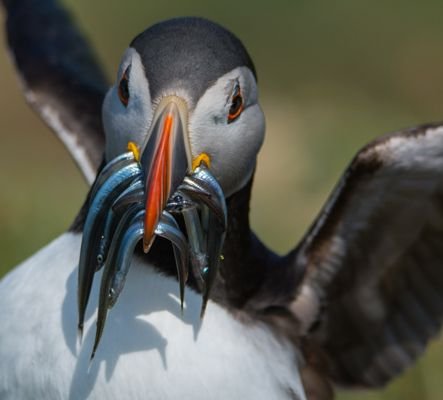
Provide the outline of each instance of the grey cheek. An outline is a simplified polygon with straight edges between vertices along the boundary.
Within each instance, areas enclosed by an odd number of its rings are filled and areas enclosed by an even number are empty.
[[[212,118],[213,122],[217,125],[226,124],[226,120],[225,116],[218,115],[214,115]]]

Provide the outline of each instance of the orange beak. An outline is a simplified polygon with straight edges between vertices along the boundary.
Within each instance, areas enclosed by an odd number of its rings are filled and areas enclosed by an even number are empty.
[[[146,178],[145,201],[145,213],[143,247],[145,254],[149,251],[155,238],[155,230],[168,200],[183,180],[192,165],[186,129],[186,107],[181,99],[171,96],[163,100],[159,105],[152,124],[152,128],[143,152],[141,162],[144,169]]]

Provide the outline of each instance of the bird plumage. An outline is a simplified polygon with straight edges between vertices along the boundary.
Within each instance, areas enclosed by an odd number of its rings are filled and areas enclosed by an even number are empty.
[[[54,131],[70,152],[89,184],[93,182],[98,167],[102,160],[102,154],[96,150],[104,147],[104,134],[100,117],[102,103],[108,84],[104,74],[86,40],[76,28],[68,12],[53,0],[41,2],[35,0],[15,1],[2,1],[7,14],[6,27],[8,43],[23,87],[26,99],[31,106]]]
[[[307,271],[298,296],[291,306],[296,315],[302,315],[306,301],[312,307],[311,296],[325,310],[312,319],[314,312],[310,311],[307,318],[302,318],[306,331],[316,322],[311,338],[320,342],[335,365],[333,373],[337,381],[352,385],[378,386],[384,384],[411,365],[425,349],[428,341],[440,331],[442,319],[442,298],[439,288],[441,277],[440,261],[443,255],[440,246],[443,230],[443,209],[441,205],[443,156],[443,127],[437,124],[413,128],[381,137],[363,148],[355,157],[302,243],[295,257],[297,262],[307,265]]]
[[[240,66],[244,66],[251,70],[256,79],[256,73],[254,65],[249,55],[240,40],[225,28],[211,21],[194,17],[172,19],[155,24],[136,36],[130,44],[130,47],[135,49],[140,56],[145,69],[145,74],[149,81],[151,95],[154,99],[170,88],[175,91],[178,86],[188,93],[191,100],[199,99],[214,82],[222,76]]]
[[[128,281],[119,302],[110,313],[110,320],[93,364],[88,365],[94,306],[88,310],[85,341],[81,347],[76,346],[75,275],[82,231],[89,204],[87,200],[70,231],[9,274],[0,284],[2,315],[9,316],[0,328],[0,396],[4,398],[83,398],[124,397],[176,398],[180,390],[183,398],[305,398],[321,387],[321,399],[332,397],[328,381],[346,386],[378,387],[388,382],[416,360],[440,328],[442,311],[440,263],[442,256],[439,246],[443,223],[440,205],[443,127],[438,124],[400,131],[372,142],[358,153],[312,226],[298,246],[281,258],[265,247],[250,230],[248,212],[255,158],[263,139],[264,122],[257,98],[255,69],[239,40],[219,26],[200,19],[178,19],[155,26],[135,39],[123,59],[116,83],[108,93],[102,115],[108,143],[105,151],[100,109],[105,94],[103,77],[88,47],[63,9],[50,0],[41,7],[35,0],[2,1],[8,13],[8,40],[29,101],[63,140],[90,182],[105,152],[107,162],[122,151],[130,139],[144,139],[159,101],[166,96],[181,96],[189,106],[191,147],[196,155],[211,150],[212,170],[225,191],[228,216],[223,258],[202,325],[198,327],[197,285],[190,280],[184,316],[180,318],[175,277],[176,271],[169,246],[157,240],[147,256],[136,253]],[[129,86],[133,97],[140,100],[132,118],[116,92],[129,60],[138,67],[130,70],[139,92]],[[245,113],[231,124],[228,115],[231,97],[237,92],[236,79],[245,90]],[[178,53],[189,59],[183,72],[177,65],[168,69],[173,43],[181,43]],[[144,46],[148,39],[157,43],[158,54],[164,62],[151,70],[143,67],[155,58]],[[227,44],[206,70],[202,64],[222,36]],[[200,43],[192,36],[186,40],[187,28],[208,33]],[[172,26],[180,31],[161,41],[155,33],[168,31]],[[227,136],[227,150],[215,138]],[[236,132],[252,135],[237,142]],[[51,30],[60,32],[59,40],[53,40]],[[199,49],[193,66],[192,47]],[[224,94],[226,104],[216,103]]]
[[[245,398],[268,399],[276,396],[280,399],[293,399],[288,393],[303,393],[297,370],[297,353],[288,341],[274,337],[266,323],[245,317],[245,322],[232,317],[229,311],[211,301],[203,324],[200,319],[200,297],[194,292],[188,290],[183,317],[180,310],[176,278],[159,274],[140,257],[134,258],[126,287],[118,303],[110,314],[108,325],[94,360],[90,365],[90,353],[94,337],[95,314],[98,289],[97,279],[92,292],[92,303],[88,311],[83,344],[79,344],[76,332],[77,314],[76,298],[77,288],[77,261],[82,235],[65,233],[22,264],[0,282],[0,313],[5,317],[0,327],[0,396],[1,400],[32,399],[132,399],[209,399]]]

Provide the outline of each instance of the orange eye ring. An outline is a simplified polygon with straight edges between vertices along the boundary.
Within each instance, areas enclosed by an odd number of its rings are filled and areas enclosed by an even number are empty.
[[[118,95],[121,102],[125,107],[127,107],[129,100],[130,96],[129,89],[129,78],[130,68],[131,66],[129,65],[124,72],[119,84],[118,91]]]
[[[232,99],[231,105],[229,110],[228,119],[228,123],[232,122],[238,118],[242,112],[244,108],[243,98],[239,85],[236,85]]]

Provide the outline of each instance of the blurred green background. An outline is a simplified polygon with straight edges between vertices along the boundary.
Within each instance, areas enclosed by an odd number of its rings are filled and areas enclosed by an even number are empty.
[[[222,2],[210,2],[201,0],[156,2],[136,0],[118,1],[65,0],[91,41],[110,78],[115,75],[120,56],[133,36],[155,21],[179,15],[197,15],[213,19],[235,32],[244,42],[253,57],[258,71],[262,102],[267,118],[267,138],[259,159],[252,206],[252,223],[265,242],[282,253],[295,244],[316,214],[351,157],[364,144],[379,134],[420,123],[443,119],[443,2],[439,0],[423,2],[392,1],[388,3],[369,1],[250,1],[226,0]],[[67,228],[81,204],[87,189],[78,171],[61,145],[24,103],[5,48],[0,54],[0,276]],[[441,399],[443,386],[443,344],[436,340],[417,365],[383,391],[371,393],[340,393],[339,399]]]

